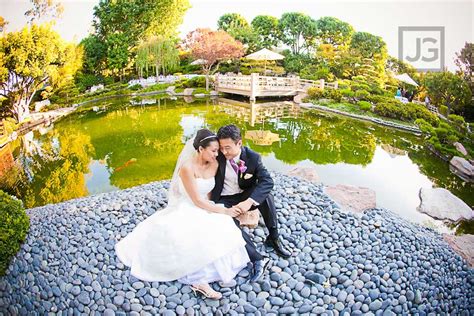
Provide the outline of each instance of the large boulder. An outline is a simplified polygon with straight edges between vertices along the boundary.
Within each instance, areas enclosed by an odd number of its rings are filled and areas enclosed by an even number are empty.
[[[470,219],[473,217],[473,211],[467,204],[447,190],[443,188],[421,188],[419,194],[421,200],[421,204],[417,209],[421,212],[426,214],[436,219],[447,220],[454,222]]]
[[[474,166],[467,160],[461,157],[456,156],[451,159],[450,164],[450,170],[455,174],[464,180],[470,182],[474,182]]]
[[[299,178],[306,180],[310,182],[316,183],[320,181],[320,179],[315,169],[311,167],[296,167],[288,172],[287,175]]]
[[[457,253],[466,260],[471,267],[474,267],[474,235],[469,235],[469,234],[458,236],[444,234],[443,237],[446,241],[453,249]]]
[[[460,143],[459,142],[455,142],[454,145],[455,147],[458,151],[459,152],[465,156],[469,155],[468,154],[467,151],[464,146]]]
[[[194,89],[192,88],[186,88],[185,90],[184,88],[183,95],[188,96],[192,96],[193,94]]]
[[[325,189],[325,193],[329,195],[341,208],[342,210],[351,212],[360,213],[367,209],[371,209],[376,207],[376,192],[368,188],[360,187],[349,185],[339,184],[335,186],[327,186]]]
[[[177,88],[174,86],[170,86],[166,89],[166,93],[170,95],[176,95],[175,89]]]

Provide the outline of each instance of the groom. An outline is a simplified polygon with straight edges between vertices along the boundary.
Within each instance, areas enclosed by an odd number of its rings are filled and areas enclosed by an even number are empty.
[[[220,145],[220,152],[218,158],[219,166],[218,171],[215,177],[216,183],[214,188],[211,194],[211,198],[214,202],[223,204],[227,207],[236,206],[240,209],[242,213],[253,209],[258,208],[262,215],[266,226],[270,232],[265,242],[266,245],[272,247],[279,256],[286,258],[290,257],[291,253],[284,247],[279,239],[277,215],[274,203],[273,197],[270,193],[273,187],[273,181],[267,170],[263,165],[259,154],[242,145],[240,129],[234,125],[228,125],[220,128],[217,134]],[[254,270],[250,280],[252,282],[258,280],[263,273],[268,263],[268,258],[264,258],[256,249],[254,244],[248,234],[242,231],[243,238],[246,242],[246,249],[251,261],[253,262]],[[235,223],[240,227],[239,222],[234,218]]]

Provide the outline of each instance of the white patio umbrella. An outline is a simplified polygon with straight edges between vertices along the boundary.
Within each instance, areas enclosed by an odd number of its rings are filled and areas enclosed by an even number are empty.
[[[394,78],[400,81],[408,84],[411,85],[418,87],[419,86],[408,74],[404,73],[403,74],[397,75]]]
[[[264,62],[264,68],[266,71],[266,61],[269,60],[280,60],[285,58],[283,55],[276,53],[265,48],[262,49],[244,57],[253,60],[263,60]]]

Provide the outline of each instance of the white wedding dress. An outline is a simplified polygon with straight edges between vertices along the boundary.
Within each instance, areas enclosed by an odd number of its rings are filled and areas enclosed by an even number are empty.
[[[184,193],[176,203],[162,210],[158,211],[136,226],[133,231],[117,243],[115,248],[118,258],[127,266],[131,267],[131,274],[137,278],[146,281],[168,281],[177,280],[186,284],[198,284],[219,281],[228,282],[232,280],[240,270],[244,268],[250,260],[245,248],[245,242],[239,229],[230,216],[217,213],[209,212],[194,205],[186,193],[180,179],[179,182],[180,191]],[[205,197],[213,188],[215,184],[214,178],[205,179],[197,177],[196,181],[198,193]]]

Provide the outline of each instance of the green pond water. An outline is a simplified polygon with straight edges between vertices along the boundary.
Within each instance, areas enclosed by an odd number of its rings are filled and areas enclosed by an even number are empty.
[[[128,188],[153,181],[171,178],[175,163],[185,141],[193,136],[198,129],[205,127],[215,131],[222,125],[233,123],[240,127],[244,136],[244,144],[260,153],[267,168],[273,171],[286,172],[297,166],[314,167],[323,183],[328,185],[345,184],[367,187],[376,191],[377,205],[391,210],[412,221],[431,226],[441,231],[453,231],[453,227],[449,227],[416,211],[419,201],[418,192],[421,187],[442,187],[448,189],[472,207],[474,203],[473,185],[464,182],[449,171],[448,164],[435,157],[423,147],[421,139],[411,134],[343,117],[317,112],[304,111],[290,102],[281,102],[253,104],[225,99],[212,100],[204,99],[181,99],[173,100],[158,96],[153,98],[134,100],[119,98],[83,106],[75,113],[50,126],[43,126],[21,137],[0,150],[0,188],[20,197],[28,208],[99,193]],[[464,229],[471,230],[472,225],[468,223]],[[145,105],[137,104],[144,100]]]

